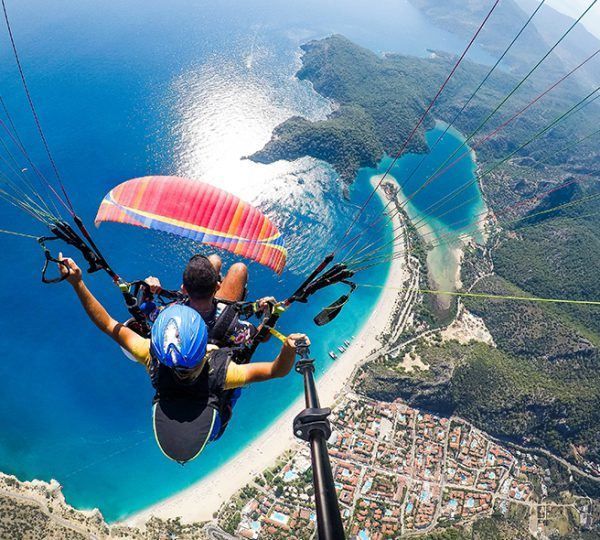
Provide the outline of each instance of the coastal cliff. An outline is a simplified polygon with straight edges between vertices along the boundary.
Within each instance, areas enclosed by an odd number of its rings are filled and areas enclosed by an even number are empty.
[[[360,167],[375,167],[385,155],[396,156],[456,61],[455,57],[445,54],[432,54],[427,59],[397,54],[377,55],[338,34],[303,45],[302,65],[297,74],[298,79],[309,82],[319,94],[335,103],[335,110],[324,120],[312,121],[296,116],[288,119],[275,128],[270,141],[260,150],[248,157],[256,162],[271,163],[280,160],[293,160],[308,156],[325,161],[332,165],[344,182],[351,183]],[[485,90],[478,93],[461,115],[457,115],[477,85],[488,73],[489,67],[465,60],[403,152],[425,153],[429,150],[425,138],[425,131],[434,126],[435,118],[451,123],[461,132],[469,134],[479,126],[482,116],[492,110],[519,82],[518,76],[497,70],[489,78]],[[573,97],[583,90],[575,80],[567,80],[553,90],[545,111],[535,109],[525,112],[522,122],[512,122],[485,144],[478,154],[481,166],[490,165],[516,148],[516,144],[547,124],[549,114],[559,114],[572,105]],[[544,142],[534,141],[520,154],[534,156],[534,165],[542,152],[544,159],[557,160],[557,153],[548,156],[547,148],[591,131],[596,127],[593,118],[580,114],[575,120],[566,122],[545,135]],[[507,109],[519,110],[556,80],[544,70],[512,96]],[[579,147],[580,156],[591,165],[595,149],[591,140]],[[492,189],[491,205],[502,204],[506,201]],[[537,184],[529,167],[521,172],[521,177]],[[485,127],[479,137],[492,131],[493,124]],[[493,177],[486,179],[486,184],[497,185]]]

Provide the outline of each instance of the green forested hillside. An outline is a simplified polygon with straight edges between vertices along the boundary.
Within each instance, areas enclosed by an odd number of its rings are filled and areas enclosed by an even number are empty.
[[[281,159],[291,160],[306,156],[322,159],[332,164],[344,181],[351,183],[360,167],[375,166],[386,153],[394,155],[401,149],[419,119],[456,62],[456,58],[445,54],[436,54],[429,58],[420,58],[394,54],[380,56],[351,42],[342,36],[337,35],[303,45],[302,66],[297,75],[300,79],[310,81],[317,92],[335,102],[337,108],[326,120],[310,121],[296,117],[289,119],[274,130],[271,142],[249,158],[266,164]],[[516,122],[512,122],[479,150],[479,159],[489,166],[513,151],[591,91],[568,79],[544,98],[543,106],[534,106]],[[465,61],[456,72],[432,111],[405,150],[413,152],[427,152],[424,131],[433,125],[434,117],[450,122],[489,71],[489,67]],[[518,77],[497,70],[455,124],[465,134],[474,133],[485,118],[519,82]],[[519,154],[550,163],[561,147],[598,128],[593,119],[581,112],[544,134],[544,138],[529,145]],[[526,82],[494,118],[479,132],[484,135],[489,133],[518,110],[522,109],[542,91],[556,80],[541,69],[539,75]],[[582,155],[595,154],[590,140],[579,147]]]
[[[587,354],[595,349],[592,337],[587,333],[583,334],[553,305],[540,304],[536,302],[520,302],[507,300],[465,299],[465,306],[471,311],[484,319],[498,346],[513,355],[532,358],[539,357],[549,359],[563,360],[582,354]],[[496,295],[535,296],[535,292],[522,290],[499,276],[493,276],[480,281],[472,291]]]
[[[564,360],[514,356],[501,348],[496,349],[483,344],[463,345],[456,343],[445,343],[419,348],[418,353],[423,361],[430,366],[430,371],[415,375],[404,374],[396,369],[399,359],[391,359],[385,364],[375,364],[368,367],[358,386],[360,391],[379,399],[392,399],[402,398],[417,406],[425,407],[446,414],[455,414],[469,420],[491,434],[518,442],[544,447],[573,460],[573,444],[586,459],[596,461],[600,459],[600,442],[597,436],[597,426],[600,422],[600,410],[597,406],[600,399],[600,357],[597,350]]]
[[[269,144],[269,148],[253,155],[253,159],[258,162],[269,162],[271,155],[285,154],[287,159],[297,159],[307,155],[330,162],[343,178],[352,179],[360,167],[376,167],[378,157],[382,156],[384,151],[381,140],[377,137],[373,119],[359,107],[343,105],[326,120],[314,123],[300,117],[292,117],[273,131],[273,141]]]
[[[521,222],[513,228],[513,234],[503,240],[494,252],[495,269],[498,274],[523,289],[537,296],[581,300],[600,299],[600,213],[600,199],[593,199],[586,203],[576,205],[558,213],[552,213]],[[595,335],[595,343],[600,344],[600,314],[597,307],[558,305],[553,309],[569,316],[574,324],[580,324]],[[596,187],[584,191],[578,190],[570,200],[574,202],[594,195],[600,191]],[[562,204],[562,199],[542,202],[532,213]]]

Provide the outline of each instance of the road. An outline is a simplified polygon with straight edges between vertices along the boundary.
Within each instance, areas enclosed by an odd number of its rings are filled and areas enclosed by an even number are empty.
[[[210,540],[238,540],[238,538],[227,533],[214,524],[209,523],[204,527],[203,531]]]

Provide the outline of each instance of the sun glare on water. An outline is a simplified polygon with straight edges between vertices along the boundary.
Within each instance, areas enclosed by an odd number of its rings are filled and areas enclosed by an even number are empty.
[[[279,188],[294,189],[294,182],[290,182],[288,177],[298,172],[298,165],[282,161],[267,166],[255,163],[245,158],[260,149],[269,141],[272,130],[277,124],[293,114],[275,103],[272,89],[249,70],[243,70],[232,64],[215,61],[201,67],[198,71],[186,73],[176,81],[175,86],[179,96],[176,131],[176,165],[181,175],[199,179],[223,188],[246,200],[255,204],[271,198],[271,194]]]
[[[338,190],[337,183],[331,181],[332,169],[310,158],[303,158],[292,162],[282,161],[267,165],[257,163],[246,158],[261,149],[270,140],[273,129],[288,118],[302,113],[290,106],[275,85],[272,77],[261,75],[257,59],[269,51],[254,51],[254,63],[249,67],[245,56],[238,64],[218,57],[177,77],[173,85],[176,107],[173,128],[173,162],[178,175],[198,179],[222,188],[253,204],[269,215],[285,234],[291,257],[289,263],[305,258],[302,238],[306,239],[306,219],[315,226],[328,230],[336,212],[326,195]]]

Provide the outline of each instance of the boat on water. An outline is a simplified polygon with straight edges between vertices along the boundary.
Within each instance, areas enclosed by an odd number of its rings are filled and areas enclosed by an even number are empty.
[[[337,359],[337,355],[332,351],[329,351],[329,355],[333,360]]]
[[[344,340],[344,344],[346,347],[350,346],[350,341],[348,340]]]
[[[337,348],[340,353],[346,352],[345,351],[346,349],[342,346],[338,346]]]

